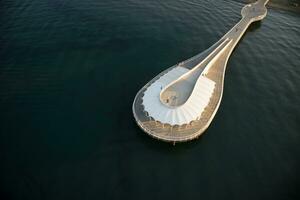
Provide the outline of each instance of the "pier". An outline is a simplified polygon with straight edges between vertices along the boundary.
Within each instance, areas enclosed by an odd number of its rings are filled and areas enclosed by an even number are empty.
[[[160,140],[174,143],[188,141],[198,137],[208,128],[214,117],[220,105],[223,93],[224,80],[227,62],[233,50],[251,23],[261,20],[266,16],[267,12],[266,5],[269,0],[261,0],[244,6],[241,11],[242,19],[234,26],[217,42],[205,51],[164,71],[158,75],[143,87],[136,95],[133,105],[133,113],[136,121],[140,128],[153,137]],[[203,92],[205,93],[202,98],[209,98],[203,101],[201,105],[195,105],[197,102],[197,92],[204,86],[199,83],[201,79],[212,81],[213,85]],[[166,83],[162,81],[169,76],[176,70],[179,71],[176,80],[171,80]],[[159,94],[153,94],[153,97],[150,96],[154,91],[154,84],[161,83],[161,90]],[[158,102],[157,105],[150,101],[153,99]],[[159,98],[157,100],[153,98],[155,97]],[[176,102],[182,102],[180,105]],[[194,111],[198,109],[198,112]]]

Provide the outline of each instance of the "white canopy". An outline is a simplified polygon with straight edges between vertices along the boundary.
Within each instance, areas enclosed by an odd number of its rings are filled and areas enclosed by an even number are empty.
[[[162,76],[148,87],[144,93],[143,100],[143,104],[146,112],[148,112],[149,116],[162,123],[173,125],[181,125],[190,123],[190,122],[199,118],[204,110],[204,109],[208,104],[211,96],[215,87],[215,82],[202,75],[198,78],[196,82],[193,90],[190,96],[185,103],[179,106],[175,107],[170,107],[161,102],[160,97],[160,93],[163,88],[173,81],[177,79],[184,74],[189,71],[187,68],[181,67],[179,66],[174,68]]]

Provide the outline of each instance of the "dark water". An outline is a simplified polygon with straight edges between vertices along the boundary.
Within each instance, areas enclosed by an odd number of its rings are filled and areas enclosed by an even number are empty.
[[[252,25],[235,50],[228,64],[223,101],[217,114],[210,127],[199,140],[174,146],[157,141],[144,134],[136,125],[132,116],[131,105],[136,92],[149,80],[159,72],[206,49],[215,42],[239,20],[242,3],[231,1],[124,0],[5,0],[0,2],[0,173],[2,199],[163,199],[293,199],[300,199],[300,14],[270,9],[267,17],[263,22]]]

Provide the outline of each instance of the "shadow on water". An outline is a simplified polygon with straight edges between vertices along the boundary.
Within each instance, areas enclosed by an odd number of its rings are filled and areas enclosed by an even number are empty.
[[[254,32],[260,28],[262,23],[261,21],[256,21],[258,22],[254,22],[251,24],[250,25],[244,34],[241,38],[239,42],[237,44],[232,53],[234,53],[239,46],[243,41],[245,36],[247,36],[247,33]]]
[[[199,146],[203,141],[204,134],[197,139],[190,141],[182,143],[175,143],[175,146],[173,143],[160,141],[154,138],[153,138],[146,133],[144,132],[133,122],[135,126],[135,133],[140,143],[142,143],[149,148],[153,149],[154,150],[166,153],[184,153]]]
[[[246,33],[249,32],[253,32],[261,27],[262,22],[260,21],[256,21],[258,22],[253,22],[248,28]]]

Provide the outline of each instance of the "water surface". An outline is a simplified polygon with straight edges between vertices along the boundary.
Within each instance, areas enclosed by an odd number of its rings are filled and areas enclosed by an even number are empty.
[[[1,193],[8,199],[155,199],[159,198],[178,199],[300,199],[300,66],[300,14],[269,8],[267,17],[260,23],[253,24],[239,43],[229,61],[226,73],[224,93],[220,108],[210,127],[200,139],[187,143],[174,146],[157,141],[144,134],[136,125],[133,118],[131,108],[134,97],[138,90],[159,72],[206,49],[215,42],[239,20],[243,4],[238,1],[212,0],[208,1],[144,0],[87,0],[83,1],[75,0],[5,0],[0,3],[0,152],[1,163],[0,172]]]

